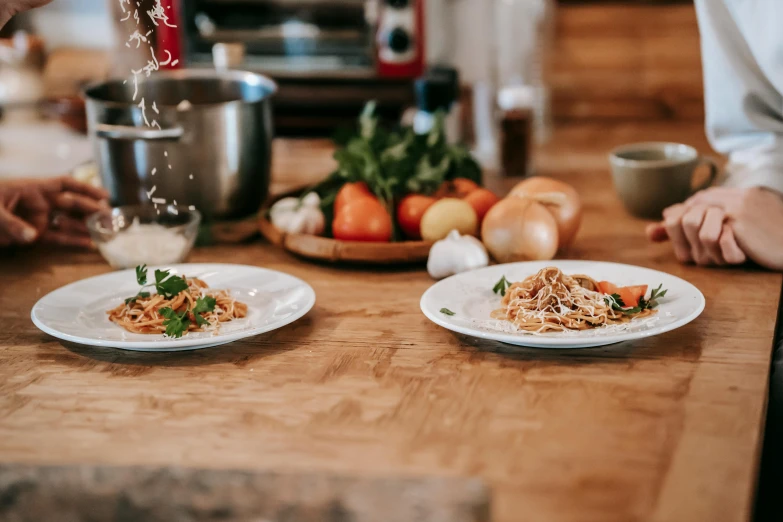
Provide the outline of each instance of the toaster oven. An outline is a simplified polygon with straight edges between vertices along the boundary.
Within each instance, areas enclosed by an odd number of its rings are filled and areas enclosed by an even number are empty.
[[[424,0],[180,0],[180,40],[183,46],[184,63],[192,67],[211,67],[213,63],[212,49],[217,44],[240,44],[244,49],[242,62],[235,67],[269,75],[279,84],[279,90],[274,101],[275,126],[279,135],[327,135],[339,127],[352,125],[365,102],[376,99],[381,116],[397,120],[406,108],[414,104],[413,80],[422,75],[425,64]]]
[[[240,43],[245,49],[244,67],[264,72],[278,77],[315,76],[381,78],[414,78],[422,74],[424,63],[424,0],[192,0],[183,3],[182,8],[186,59],[191,65],[212,64],[212,47],[219,43]]]

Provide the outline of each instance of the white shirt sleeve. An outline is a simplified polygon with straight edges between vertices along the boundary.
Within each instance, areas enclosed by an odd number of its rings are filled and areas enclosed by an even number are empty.
[[[729,155],[726,184],[734,186],[765,186],[783,193],[783,93],[783,4],[783,0],[756,0],[752,3],[739,0],[695,0],[700,29],[705,90],[706,128],[711,144],[717,151]]]

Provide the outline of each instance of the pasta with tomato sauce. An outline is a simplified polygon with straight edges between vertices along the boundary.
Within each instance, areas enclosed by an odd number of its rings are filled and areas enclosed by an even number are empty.
[[[521,330],[538,333],[572,330],[586,330],[604,326],[627,323],[632,320],[648,317],[656,313],[657,300],[667,293],[659,287],[652,292],[649,298],[645,299],[647,286],[619,287],[605,281],[598,282],[586,275],[567,275],[555,267],[547,267],[520,282],[510,283],[503,278],[493,290],[503,295],[500,308],[491,313],[492,318],[511,322]]]

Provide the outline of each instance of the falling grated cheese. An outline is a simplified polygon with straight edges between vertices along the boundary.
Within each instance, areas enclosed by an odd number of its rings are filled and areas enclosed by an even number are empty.
[[[155,192],[156,190],[156,185],[154,185],[151,189],[151,190],[147,192],[148,199],[149,197],[150,199]]]
[[[189,175],[189,179],[192,180],[194,179],[194,177],[192,173]]]
[[[156,173],[157,169],[155,168],[153,168],[151,172],[151,174],[153,177]]]
[[[166,199],[164,198],[152,198],[152,202],[158,204],[166,204]]]

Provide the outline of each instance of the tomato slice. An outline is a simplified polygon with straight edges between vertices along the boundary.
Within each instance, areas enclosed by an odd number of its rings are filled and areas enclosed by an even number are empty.
[[[618,294],[623,303],[624,308],[632,308],[638,306],[640,299],[645,296],[649,285],[642,285],[619,287],[614,284],[607,281],[602,281],[597,283],[598,291],[607,295]]]
[[[619,294],[626,308],[632,308],[638,306],[640,299],[645,296],[648,286],[646,285],[638,285],[636,286],[631,286],[619,288]]]
[[[598,291],[605,294],[610,295],[618,293],[618,287],[612,283],[605,281],[601,281],[597,283]]]
[[[623,302],[623,308],[632,308],[639,305],[639,300],[647,294],[647,285],[625,286],[618,286],[608,281],[598,281],[598,291],[607,295],[617,294]]]

